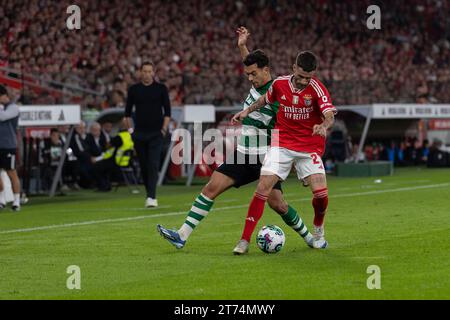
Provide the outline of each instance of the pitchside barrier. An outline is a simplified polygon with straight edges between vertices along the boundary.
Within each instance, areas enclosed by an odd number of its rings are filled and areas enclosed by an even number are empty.
[[[23,162],[24,172],[23,179],[25,187],[29,183],[29,179],[31,164],[31,159],[30,155],[32,150],[31,140],[27,132],[29,132],[31,128],[39,129],[40,128],[47,128],[44,130],[50,130],[51,127],[61,126],[66,125],[70,126],[69,132],[64,145],[60,161],[59,161],[57,169],[52,181],[52,185],[49,194],[52,198],[55,194],[57,186],[61,178],[62,170],[66,156],[67,151],[74,131],[74,126],[80,124],[81,120],[81,112],[80,105],[32,105],[28,106],[24,105],[19,107],[20,114],[19,117],[19,127],[24,130]]]
[[[339,176],[380,176],[393,174],[393,164],[387,161],[358,162],[358,159],[363,158],[363,149],[373,120],[379,121],[384,120],[396,120],[399,125],[400,120],[416,120],[443,119],[447,121],[450,119],[450,104],[372,104],[367,105],[341,106],[337,107],[338,112],[352,112],[360,115],[364,117],[365,121],[362,133],[359,142],[357,155],[352,163],[337,163],[336,168],[336,174]]]

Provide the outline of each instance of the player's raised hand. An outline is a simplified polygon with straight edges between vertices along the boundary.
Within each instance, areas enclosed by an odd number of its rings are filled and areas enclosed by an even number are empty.
[[[247,42],[248,38],[250,35],[249,31],[244,27],[242,26],[236,30],[236,32],[238,35],[238,46],[245,46]]]
[[[231,120],[231,124],[236,124],[240,122],[248,116],[248,112],[246,111],[249,109],[246,109],[234,115]]]
[[[312,135],[319,135],[325,137],[326,137],[327,133],[327,131],[326,127],[320,124],[320,125],[315,124],[313,128],[313,132]]]

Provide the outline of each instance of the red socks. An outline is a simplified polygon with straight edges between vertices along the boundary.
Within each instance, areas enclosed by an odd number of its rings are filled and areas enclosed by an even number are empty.
[[[328,192],[327,188],[322,188],[324,189],[319,189],[313,192],[313,198],[312,203],[314,210],[315,213],[314,222],[313,222],[315,226],[319,227],[323,225],[323,223],[326,211],[328,204]]]
[[[254,196],[250,204],[247,216],[243,233],[241,238],[249,242],[250,242],[251,236],[258,222],[262,216],[264,210],[265,202],[267,201],[268,197],[255,192]]]

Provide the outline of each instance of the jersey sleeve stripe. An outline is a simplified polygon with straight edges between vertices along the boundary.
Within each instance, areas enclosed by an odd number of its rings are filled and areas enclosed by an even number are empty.
[[[311,80],[311,83],[316,92],[319,96],[320,97],[322,97],[324,94],[322,90],[314,80]]]
[[[312,85],[317,94],[319,98],[323,96],[323,93],[321,92],[320,91],[313,83]]]
[[[312,82],[319,91],[321,94],[322,95],[324,95],[324,93],[321,87],[316,80],[312,79],[311,80]]]
[[[332,112],[335,114],[337,114],[337,109],[334,107],[326,107],[326,108],[322,110],[322,114],[324,114],[331,111]]]

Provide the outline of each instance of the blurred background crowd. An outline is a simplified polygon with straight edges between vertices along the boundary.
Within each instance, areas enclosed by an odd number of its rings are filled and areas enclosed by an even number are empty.
[[[140,62],[149,59],[155,63],[157,78],[169,88],[172,104],[212,103],[216,105],[235,105],[241,103],[249,87],[236,46],[235,29],[244,24],[251,32],[250,49],[261,48],[271,56],[273,75],[289,74],[296,52],[308,48],[320,57],[319,76],[329,89],[336,105],[381,102],[441,102],[450,100],[450,92],[447,88],[450,82],[450,45],[449,2],[445,0],[380,1],[322,0],[308,2],[272,0],[247,1],[235,0],[179,0],[91,1],[83,0],[77,1],[82,13],[81,30],[70,31],[66,27],[66,7],[71,4],[65,1],[36,0],[0,1],[0,66],[20,71],[24,75],[50,81],[49,90],[40,91],[24,90],[19,93],[23,101],[37,103],[53,103],[63,99],[50,90],[60,88],[62,84],[92,90],[92,94],[82,93],[81,101],[84,109],[99,109],[124,105],[127,87],[138,79]],[[367,6],[377,4],[381,7],[382,23],[380,31],[366,28]],[[19,76],[12,71],[2,71],[10,76]]]

